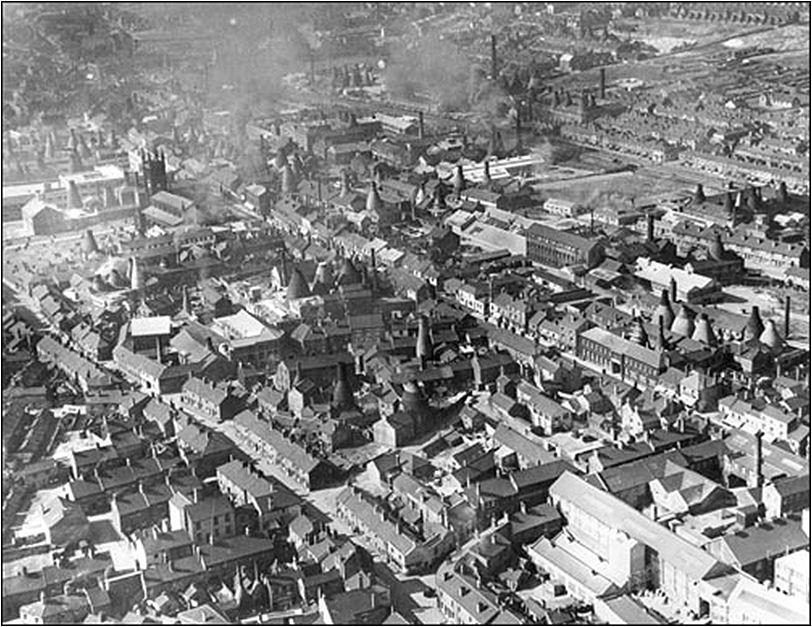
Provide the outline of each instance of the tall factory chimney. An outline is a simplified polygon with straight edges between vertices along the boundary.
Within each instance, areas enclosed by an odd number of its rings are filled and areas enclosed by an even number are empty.
[[[418,127],[419,139],[422,140],[424,139],[425,130],[424,125],[424,115],[423,111],[418,111]]]
[[[496,44],[496,36],[492,34],[491,37],[491,60],[492,64],[491,75],[492,80],[496,80],[497,76],[498,64]]]
[[[784,324],[784,340],[788,339],[790,335],[790,322],[791,304],[791,300],[790,296],[786,296],[785,299]]]
[[[753,485],[751,487],[763,487],[763,433],[759,430],[755,435],[756,442],[755,455],[755,474],[752,481]]]
[[[646,212],[647,236],[647,242],[654,242],[654,216],[650,210]]]
[[[599,91],[601,100],[606,98],[606,72],[605,68],[600,68],[599,73],[600,71],[600,78]]]

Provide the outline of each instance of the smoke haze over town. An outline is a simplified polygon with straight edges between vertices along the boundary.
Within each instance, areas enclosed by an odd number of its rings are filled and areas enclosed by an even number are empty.
[[[339,2],[3,2],[2,209],[2,624],[274,624],[395,625],[809,624],[810,400],[810,179],[809,4],[797,2]]]

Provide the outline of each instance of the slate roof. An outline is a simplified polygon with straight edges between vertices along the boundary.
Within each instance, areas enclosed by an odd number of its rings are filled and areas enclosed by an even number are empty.
[[[543,449],[543,447],[527,437],[503,423],[499,423],[493,436],[494,442],[515,451],[518,455],[528,460],[530,464],[538,464],[548,462],[554,460],[555,456],[550,452]]]
[[[729,553],[740,567],[745,567],[770,556],[779,555],[809,546],[809,537],[803,530],[800,520],[786,519],[779,519],[761,525],[749,527],[737,532],[727,534],[717,540],[725,545]]]
[[[250,495],[256,499],[260,499],[269,496],[273,493],[273,487],[271,483],[257,474],[253,472],[243,463],[237,460],[232,460],[226,464],[222,465],[217,468],[217,474],[222,476],[243,489]]]
[[[385,543],[392,546],[403,555],[407,556],[415,550],[417,545],[415,541],[403,533],[399,533],[397,525],[388,520],[382,520],[374,505],[369,501],[355,492],[349,486],[339,494],[336,501],[346,507],[360,522],[362,526],[374,533]]]
[[[251,411],[243,411],[234,418],[234,422],[247,430],[268,444],[280,457],[284,458],[289,462],[299,467],[303,472],[308,473],[314,469],[320,462],[309,454],[305,449],[287,439],[280,432],[273,429],[268,423],[261,420]]]

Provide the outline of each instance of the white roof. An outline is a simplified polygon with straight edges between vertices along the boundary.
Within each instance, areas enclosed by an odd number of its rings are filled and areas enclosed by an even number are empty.
[[[557,198],[548,198],[544,203],[544,207],[553,206],[558,206],[570,208],[573,208],[577,206],[577,203],[569,200]]]
[[[476,222],[468,227],[461,233],[464,243],[477,246],[485,251],[490,252],[500,250],[507,250],[516,255],[526,255],[527,247],[527,241],[524,234],[507,231],[492,225],[480,222]]]
[[[524,169],[529,169],[542,164],[546,161],[538,155],[532,155],[521,156],[489,161],[489,173],[492,180],[507,178],[515,175]],[[484,163],[472,163],[468,165],[463,165],[463,174],[466,180],[476,182],[482,182],[484,179]]]
[[[78,184],[89,183],[102,183],[112,181],[124,181],[125,177],[124,171],[118,166],[110,164],[95,166],[93,170],[84,172],[60,175],[60,181],[63,187],[67,187],[68,181],[74,181]]]
[[[93,170],[74,174],[61,174],[57,180],[15,185],[3,185],[2,190],[2,197],[6,199],[31,196],[41,193],[55,192],[67,188],[69,181],[73,180],[78,184],[87,183],[117,181],[123,182],[125,178],[124,171],[116,165],[109,164],[96,166]]]
[[[657,285],[668,285],[672,277],[676,281],[678,290],[686,294],[695,289],[706,289],[714,283],[712,278],[694,273],[646,258],[638,258],[637,263],[636,276]]]
[[[2,195],[3,199],[34,196],[42,192],[57,190],[62,189],[60,182],[45,182],[43,183],[35,183],[15,185],[4,185],[2,188]]]
[[[475,217],[473,213],[460,209],[459,209],[444,219],[446,225],[461,227],[470,220]]]
[[[710,554],[694,546],[665,527],[647,517],[613,495],[589,484],[582,478],[566,470],[550,488],[549,492],[554,504],[564,501],[584,512],[588,513],[608,527],[623,532],[631,538],[657,551],[662,559],[690,579],[697,581],[721,574],[727,567],[723,566]]]
[[[251,184],[245,188],[247,192],[258,195],[263,193],[267,191],[265,187],[259,184]]]
[[[730,596],[728,603],[733,617],[744,616],[752,617],[754,623],[763,624],[809,624],[809,604],[802,597],[786,595],[778,591],[746,577],[740,577],[736,586]]]
[[[381,261],[386,262],[394,262],[402,258],[405,254],[404,252],[393,248],[385,248],[378,253],[378,257]]]
[[[254,337],[263,333],[268,328],[246,310],[241,310],[237,313],[232,315],[214,319],[215,326],[225,330],[229,336],[243,338]]]
[[[377,113],[372,117],[384,124],[403,130],[418,122],[415,117],[405,115],[397,116],[393,116],[383,113]]]
[[[367,254],[374,250],[376,254],[387,246],[387,241],[377,237],[372,240],[363,246],[363,252]]]
[[[171,331],[171,317],[167,316],[156,316],[152,317],[132,318],[130,325],[131,336],[136,337],[156,335],[169,335]]]

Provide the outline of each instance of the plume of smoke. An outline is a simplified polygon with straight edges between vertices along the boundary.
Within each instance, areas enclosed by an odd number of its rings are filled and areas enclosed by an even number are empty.
[[[544,167],[557,163],[560,157],[560,151],[545,137],[533,146],[532,153],[542,158],[544,162]]]
[[[452,43],[441,39],[435,34],[429,32],[415,43],[393,47],[383,78],[389,92],[398,97],[411,98],[420,93],[429,94],[444,110],[474,110],[495,116],[505,96],[501,89],[488,80],[481,68],[471,63]]]
[[[618,191],[582,188],[574,190],[573,195],[575,202],[589,209],[607,208],[618,209],[628,208],[630,204],[630,197]]]
[[[318,43],[312,28],[312,6],[307,3],[241,3],[234,4],[207,3],[188,6],[187,11],[195,14],[189,17],[199,23],[203,30],[215,33],[218,41],[212,43],[216,50],[216,62],[210,69],[208,96],[225,107],[232,108],[249,105],[259,108],[281,95],[282,77],[291,72],[306,71],[310,50]],[[233,88],[225,91],[222,85],[229,85]]]

